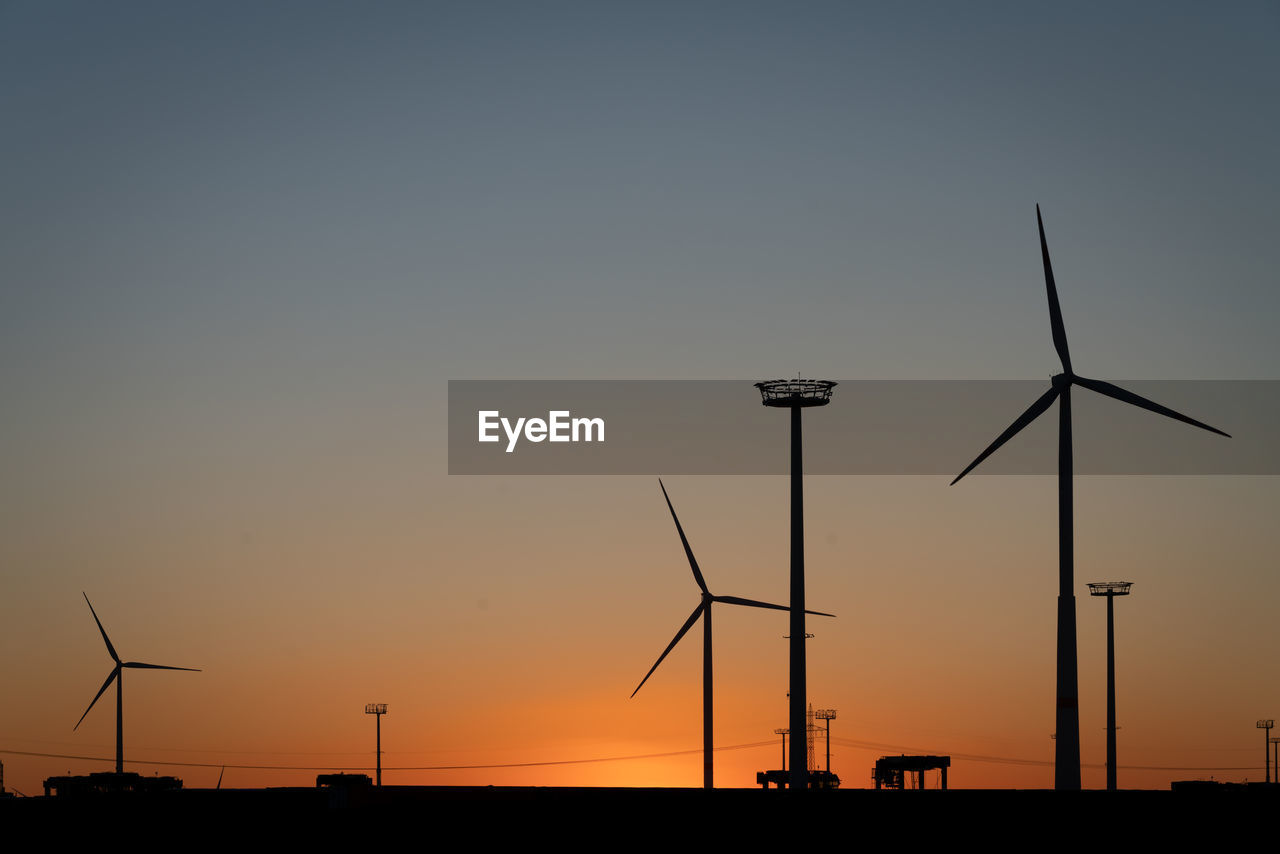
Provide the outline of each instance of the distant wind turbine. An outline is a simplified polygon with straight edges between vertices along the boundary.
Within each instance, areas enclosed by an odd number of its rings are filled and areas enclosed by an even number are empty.
[[[788,612],[790,607],[731,596],[718,596],[710,593],[691,548],[664,486],[660,479],[660,485],[687,556],[695,580],[701,590],[701,601],[631,695],[633,697],[700,616],[704,617],[703,670],[704,785],[705,789],[713,788],[713,711],[712,688],[712,636],[711,605],[715,602],[770,609]],[[825,616],[835,616],[821,612],[806,611],[806,613]]]
[[[1080,789],[1080,764],[1076,620],[1073,586],[1073,471],[1070,390],[1076,385],[1229,438],[1229,434],[1107,382],[1082,377],[1073,372],[1067,340],[1040,212],[1037,204],[1037,218],[1054,346],[1062,364],[1063,372],[1051,378],[1051,388],[1041,396],[952,481],[952,486],[1049,408],[1055,400],[1059,401],[1059,562],[1060,586],[1058,600],[1055,789]]]
[[[114,668],[82,716],[73,729],[77,729],[97,701],[115,679],[117,689],[116,730],[116,765],[115,770],[117,774],[123,773],[122,684],[122,669],[127,668],[177,670],[200,672],[194,668],[177,667],[135,662],[122,662],[86,595],[82,593],[85,597],[104,640],[107,650],[115,663]]]

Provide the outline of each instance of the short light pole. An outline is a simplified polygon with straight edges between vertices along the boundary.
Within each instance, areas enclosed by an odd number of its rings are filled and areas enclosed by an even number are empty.
[[[1116,769],[1117,753],[1116,744],[1114,622],[1113,600],[1115,596],[1129,595],[1131,582],[1089,583],[1091,596],[1105,596],[1107,600],[1107,783],[1107,790],[1112,791],[1117,789]]]
[[[1265,730],[1264,745],[1264,759],[1266,766],[1266,782],[1271,783],[1270,766],[1270,744],[1271,740],[1269,734],[1270,730],[1274,725],[1274,719],[1263,719],[1257,721],[1256,727]],[[1278,777],[1280,777],[1280,767],[1278,767]]]
[[[773,732],[782,736],[782,769],[785,773],[786,767],[786,737],[790,730],[786,728],[776,728]]]
[[[381,787],[381,756],[382,752],[380,746],[380,718],[387,713],[387,704],[383,703],[371,703],[366,705],[365,713],[375,715],[376,721],[376,786]]]
[[[821,709],[815,712],[815,718],[826,721],[825,727],[826,733],[826,771],[830,773],[830,728],[831,726],[830,721],[837,717],[837,710],[833,709]]]

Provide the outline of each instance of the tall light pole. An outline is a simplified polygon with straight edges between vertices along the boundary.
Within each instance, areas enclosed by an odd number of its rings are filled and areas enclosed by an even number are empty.
[[[381,756],[382,752],[380,746],[380,718],[387,713],[387,704],[383,703],[371,703],[366,705],[365,713],[374,715],[377,722],[376,727],[376,786],[381,787]]]
[[[1270,766],[1270,738],[1269,734],[1270,730],[1274,725],[1274,719],[1257,720],[1256,727],[1265,730],[1264,743],[1264,760],[1266,764],[1266,782],[1271,783]],[[1280,767],[1278,767],[1278,777],[1280,777]]]
[[[825,729],[826,731],[826,771],[830,773],[830,739],[831,735],[830,730],[831,725],[830,721],[836,719],[837,715],[837,710],[833,709],[821,709],[815,712],[815,717],[826,721]]]
[[[1105,596],[1107,600],[1107,790],[1114,791],[1117,787],[1117,750],[1116,741],[1114,619],[1113,600],[1115,596],[1129,595],[1131,582],[1088,583],[1092,596]]]
[[[796,739],[795,734],[807,732],[807,671],[805,641],[805,591],[804,568],[802,409],[810,407],[824,406],[829,403],[835,381],[798,379],[791,380],[775,380],[756,383],[765,406],[791,409],[791,517],[789,727],[792,734],[790,788],[803,791],[808,786],[808,762],[806,740]]]

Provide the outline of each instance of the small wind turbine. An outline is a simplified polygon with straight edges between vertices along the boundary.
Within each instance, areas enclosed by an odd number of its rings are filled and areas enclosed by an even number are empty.
[[[700,617],[704,617],[703,670],[704,785],[705,789],[713,788],[713,712],[712,689],[712,637],[711,604],[717,602],[790,612],[790,607],[731,596],[719,596],[710,593],[675,511],[666,492],[665,487],[660,480],[662,490],[688,559],[695,580],[701,590],[701,601],[631,695],[634,696],[674,647]],[[822,612],[805,611],[810,614],[833,616]]]
[[[1080,766],[1076,621],[1073,585],[1073,471],[1070,390],[1075,385],[1224,436],[1229,434],[1109,383],[1080,376],[1073,372],[1060,306],[1038,204],[1037,217],[1054,347],[1062,364],[1063,372],[1051,378],[1051,388],[1041,396],[952,481],[953,485],[1049,408],[1055,400],[1059,400],[1059,564],[1060,584],[1058,601],[1055,789],[1080,789]]]
[[[110,655],[115,662],[115,666],[87,709],[73,729],[77,729],[97,701],[115,679],[117,689],[116,732],[116,765],[115,770],[118,775],[123,772],[122,686],[122,670],[126,668],[179,670],[199,672],[199,669],[158,665],[138,662],[122,662],[107,635],[91,604],[87,598],[87,594],[83,594],[90,608]]]

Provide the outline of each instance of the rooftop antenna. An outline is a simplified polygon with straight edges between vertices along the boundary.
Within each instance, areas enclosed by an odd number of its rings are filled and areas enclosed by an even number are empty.
[[[376,723],[376,785],[381,788],[381,758],[382,752],[380,746],[380,718],[387,713],[387,704],[383,703],[368,703],[365,708],[365,713],[375,715]]]
[[[86,595],[82,592],[103,638],[108,652],[115,664],[110,674],[73,729],[76,730],[100,697],[115,680],[117,689],[116,730],[116,750],[115,773],[123,774],[123,736],[122,713],[122,674],[124,668],[175,670],[199,672],[199,669],[158,665],[138,662],[122,662],[107,635]]]
[[[1107,789],[1113,792],[1117,787],[1117,762],[1115,704],[1114,614],[1113,605],[1114,597],[1129,595],[1131,582],[1088,583],[1091,596],[1105,596],[1107,600]]]
[[[1071,386],[1079,386],[1115,399],[1223,436],[1229,434],[1109,383],[1076,375],[1073,370],[1039,207],[1037,217],[1051,324],[1052,339],[1063,370],[1052,377],[1051,388],[1041,396],[952,481],[953,485],[1044,412],[1057,400],[1059,404],[1059,579],[1057,642],[1057,672],[1055,789],[1080,790],[1080,762],[1076,615],[1073,574],[1073,471],[1071,417]]]
[[[806,697],[807,693],[803,505],[802,412],[804,408],[823,406],[829,404],[835,381],[792,379],[757,382],[764,406],[791,409],[791,527],[790,594],[789,728],[792,732],[790,788],[803,791],[808,786],[808,757],[805,744],[793,734],[807,731]]]
[[[664,486],[660,479],[660,485],[679,535],[696,583],[701,590],[701,601],[634,691],[631,696],[635,695],[673,648],[699,618],[703,617],[703,724],[704,746],[704,788],[713,789],[713,709],[712,686],[712,638],[711,605],[716,602],[787,611],[785,606],[731,596],[711,595],[688,541]],[[809,612],[825,616],[834,616],[820,612]]]

